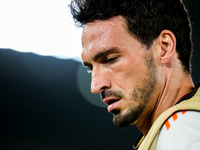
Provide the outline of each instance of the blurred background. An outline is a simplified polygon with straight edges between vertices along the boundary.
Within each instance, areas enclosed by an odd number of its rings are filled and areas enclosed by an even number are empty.
[[[80,59],[81,46],[80,41],[81,30],[74,27],[73,21],[64,15],[69,13],[67,5],[70,2],[66,0],[54,1],[36,1],[21,0],[15,1],[9,0],[5,1],[0,1],[0,150],[86,150],[90,149],[101,150],[107,150],[111,149],[118,150],[124,149],[128,150],[132,150],[133,143],[140,134],[140,131],[134,125],[123,129],[116,127],[112,122],[112,115],[109,114],[105,106],[100,100],[99,95],[94,95],[90,93],[90,76],[82,66]],[[192,75],[195,85],[200,79],[200,71],[199,67],[200,63],[200,29],[199,8],[200,4],[200,0],[183,0],[188,9],[193,25],[193,34],[194,50],[192,64],[193,64]],[[60,15],[55,15],[56,7],[59,11]],[[60,28],[67,28],[65,31]],[[44,26],[44,22],[49,23]]]

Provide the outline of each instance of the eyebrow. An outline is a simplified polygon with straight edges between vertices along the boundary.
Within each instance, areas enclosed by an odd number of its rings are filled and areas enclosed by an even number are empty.
[[[99,52],[93,57],[93,61],[97,61],[99,58],[110,53],[117,52],[118,50],[118,48],[116,47],[112,47],[112,48],[102,50],[104,51]]]
[[[116,47],[110,47],[112,48],[105,49],[97,53],[92,59],[94,61],[96,61],[101,57],[110,53],[117,52],[119,49]],[[87,62],[83,62],[84,67],[85,66],[89,66],[91,64]]]

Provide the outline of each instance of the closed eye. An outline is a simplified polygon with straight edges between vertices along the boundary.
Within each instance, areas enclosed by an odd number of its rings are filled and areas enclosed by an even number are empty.
[[[110,63],[111,64],[115,62],[118,57],[115,57],[107,59],[107,63]]]

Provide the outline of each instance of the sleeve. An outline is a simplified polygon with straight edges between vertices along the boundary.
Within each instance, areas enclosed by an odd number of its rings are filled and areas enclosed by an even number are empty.
[[[200,148],[200,112],[194,111],[184,111],[173,114],[166,122],[165,122],[161,129],[161,131],[158,138],[156,150],[199,150]]]

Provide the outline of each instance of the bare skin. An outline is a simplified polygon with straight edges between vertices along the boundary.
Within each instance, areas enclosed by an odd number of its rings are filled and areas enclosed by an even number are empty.
[[[103,21],[96,21],[86,24],[83,31],[82,42],[83,49],[82,54],[83,64],[91,70],[92,76],[91,91],[96,94],[101,93],[103,102],[108,105],[108,111],[113,114],[114,122],[118,125],[122,127],[126,126],[126,119],[124,122],[124,118],[129,119],[128,124],[136,124],[145,136],[154,122],[160,114],[178,102],[181,97],[191,92],[194,86],[189,73],[184,72],[176,52],[176,39],[174,35],[171,31],[167,30],[162,31],[160,35],[153,43],[153,44],[149,50],[143,45],[133,36],[128,31],[124,19],[120,16]],[[131,117],[132,114],[135,117]],[[129,118],[135,118],[132,120]]]

